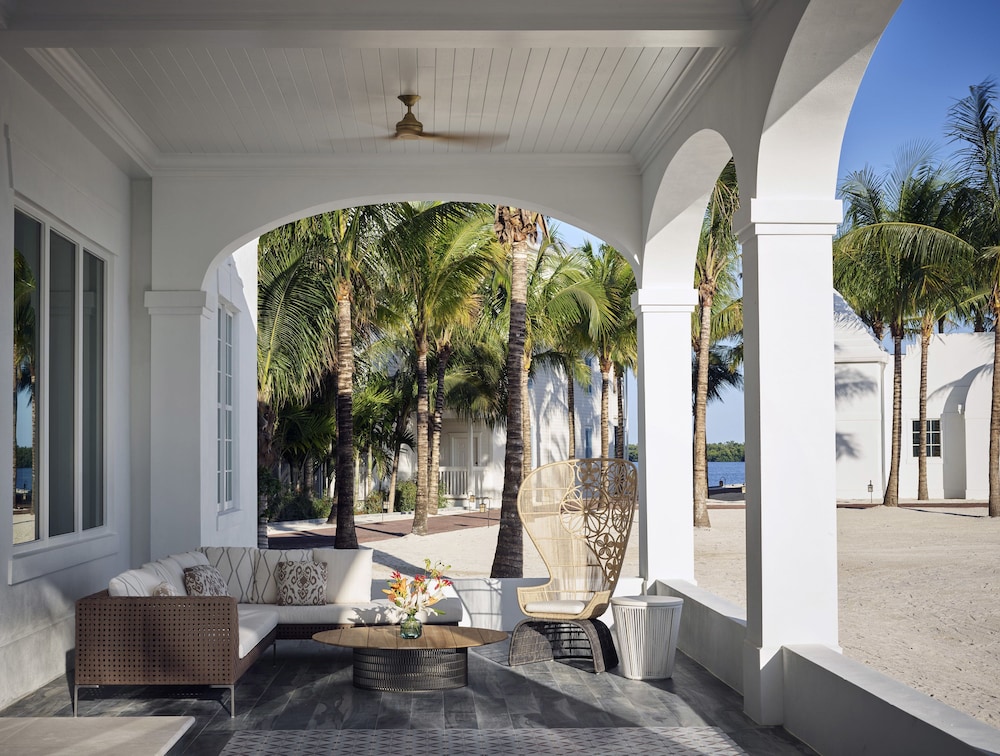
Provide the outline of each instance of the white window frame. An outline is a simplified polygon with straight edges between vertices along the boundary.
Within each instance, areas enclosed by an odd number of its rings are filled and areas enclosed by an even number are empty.
[[[217,350],[216,441],[217,445],[216,498],[219,513],[226,513],[237,509],[235,460],[237,454],[236,441],[235,382],[236,348],[236,312],[221,300],[217,312]]]
[[[32,482],[36,509],[38,538],[12,545],[12,554],[8,570],[8,584],[13,585],[115,553],[118,547],[117,537],[111,525],[113,519],[111,462],[109,453],[111,361],[111,293],[113,289],[113,256],[81,234],[69,228],[44,210],[19,201],[14,205],[15,212],[41,224],[40,277],[38,288],[41,293],[37,316],[38,351],[37,387],[40,397],[37,422],[38,468],[36,477]],[[51,236],[53,232],[65,238],[74,245],[74,354],[73,467],[74,529],[70,533],[49,536],[49,504],[48,495],[50,384],[48,348],[51,340],[49,291]],[[84,252],[103,262],[104,307],[102,329],[103,348],[102,363],[102,433],[103,517],[102,524],[83,531],[82,441],[83,437],[83,284]]]

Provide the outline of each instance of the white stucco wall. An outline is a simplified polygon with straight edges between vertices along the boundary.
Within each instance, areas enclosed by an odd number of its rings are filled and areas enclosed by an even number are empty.
[[[107,329],[106,526],[60,539],[58,544],[26,543],[13,548],[11,515],[0,519],[0,551],[7,578],[0,585],[0,704],[0,708],[66,671],[66,652],[73,647],[75,598],[105,587],[110,576],[130,566],[131,453],[130,443],[129,314],[130,184],[128,178],[4,64],[0,63],[0,118],[5,130],[5,149],[0,150],[0,173],[4,178],[0,194],[0,271],[0,301],[5,310],[0,321],[9,325],[0,330],[0,351],[12,354],[12,319],[13,208],[40,214],[56,228],[62,228],[105,257],[107,266]],[[0,402],[0,425],[9,429],[13,421],[11,402]],[[0,508],[11,513],[13,493],[10,486],[0,487]],[[12,460],[12,434],[0,434],[0,455]]]

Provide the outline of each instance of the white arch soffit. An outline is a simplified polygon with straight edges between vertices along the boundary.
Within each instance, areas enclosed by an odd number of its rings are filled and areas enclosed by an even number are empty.
[[[812,0],[804,12],[781,62],[764,121],[757,162],[754,196],[830,200],[835,193],[840,152],[844,133],[856,93],[875,46],[902,0]]]
[[[646,288],[679,288],[692,287],[698,242],[706,208],[716,181],[732,154],[732,150],[722,135],[712,129],[704,129],[689,137],[670,160],[662,177],[652,205],[646,240],[642,255],[640,286]]]
[[[639,175],[633,163],[617,159],[613,162],[596,160],[533,168],[520,165],[479,164],[452,170],[427,163],[388,167],[358,164],[338,175],[295,175],[167,176],[154,178],[153,251],[153,286],[162,290],[183,290],[205,285],[208,275],[231,253],[264,232],[292,220],[332,209],[384,202],[433,199],[501,203],[530,208],[586,229],[624,253],[641,248]]]

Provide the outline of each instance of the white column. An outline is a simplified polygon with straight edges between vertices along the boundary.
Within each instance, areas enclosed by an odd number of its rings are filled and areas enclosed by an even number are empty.
[[[743,245],[746,453],[747,632],[744,653],[744,697],[746,713],[760,724],[780,724],[783,720],[781,646],[793,644],[816,644],[838,647],[835,463],[835,405],[834,388],[831,239],[842,213],[839,201],[753,199],[750,225],[741,235]]]
[[[638,368],[637,373],[640,464],[639,469],[639,499],[640,573],[647,585],[657,579],[673,578],[694,582],[691,373],[691,316],[698,296],[693,289],[643,289],[638,290],[633,301],[638,323]]]
[[[206,533],[203,502],[214,502],[217,455],[215,445],[215,413],[207,409],[215,403],[215,365],[205,357],[215,353],[215,305],[204,291],[146,291],[145,304],[150,314],[150,555],[153,559],[199,547]],[[211,509],[209,519],[214,522],[215,510]]]

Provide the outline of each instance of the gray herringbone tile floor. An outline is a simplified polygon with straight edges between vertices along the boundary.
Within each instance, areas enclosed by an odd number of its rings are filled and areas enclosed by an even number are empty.
[[[454,731],[458,748],[451,753],[461,753],[461,730],[519,730],[524,729],[706,727],[719,728],[747,753],[775,756],[813,753],[780,728],[759,727],[743,714],[741,697],[679,652],[674,678],[662,681],[633,681],[622,677],[619,669],[596,676],[582,666],[548,662],[510,668],[506,664],[507,644],[499,644],[470,652],[468,688],[428,693],[385,693],[357,690],[352,686],[351,652],[309,641],[279,641],[275,660],[269,652],[243,678],[236,691],[237,718],[229,718],[228,691],[201,688],[188,690],[112,688],[81,692],[81,716],[191,715],[198,721],[169,753],[173,756],[219,756],[235,732],[253,730],[367,730],[422,729]],[[6,709],[0,716],[72,716],[70,680],[65,675]],[[395,750],[391,736],[385,742],[387,753]]]

